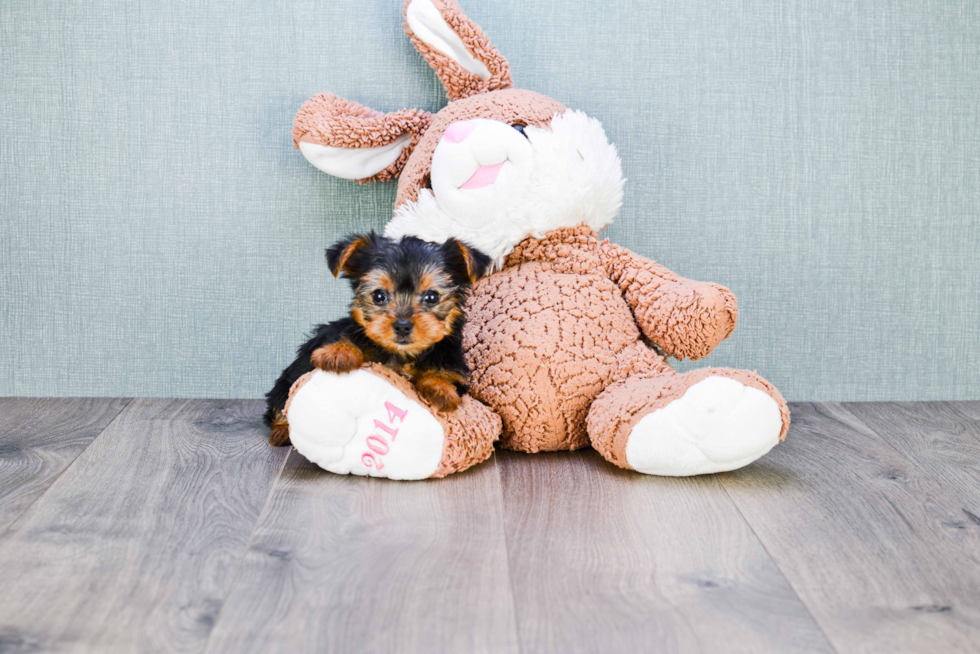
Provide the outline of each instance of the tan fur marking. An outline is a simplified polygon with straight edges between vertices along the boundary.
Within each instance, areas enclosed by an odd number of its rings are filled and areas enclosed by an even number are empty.
[[[323,346],[314,351],[311,357],[311,362],[315,367],[328,372],[339,373],[346,373],[358,369],[364,362],[363,352],[355,345],[348,340],[344,339],[335,343]]]
[[[395,335],[393,329],[393,325],[396,320],[396,316],[386,313],[375,317],[363,325],[367,336],[374,342],[390,351],[397,351],[399,347],[395,340]]]
[[[353,310],[354,319],[364,326],[365,334],[374,342],[389,351],[411,356],[419,354],[452,333],[453,322],[461,313],[461,308],[453,306],[445,319],[441,319],[433,313],[429,312],[414,313],[410,319],[414,326],[409,343],[399,343],[392,328],[398,316],[386,312],[363,323],[359,321],[364,318],[363,313],[355,316]]]
[[[420,295],[428,290],[435,290],[445,299],[451,294],[455,287],[449,274],[440,266],[431,264],[421,273],[418,287]]]
[[[461,308],[457,306],[454,306],[448,313],[446,317],[443,321],[445,331],[445,335],[449,335],[452,331],[453,323],[464,314]]]
[[[445,370],[427,370],[416,375],[413,379],[413,384],[419,394],[437,406],[443,412],[453,411],[459,406],[460,397],[456,388],[456,384],[465,384],[465,380],[462,375],[453,371]]]
[[[423,349],[427,348],[441,340],[449,333],[447,327],[446,323],[431,313],[421,313],[414,316],[412,320],[415,326],[413,331],[414,339]]]
[[[363,279],[363,286],[371,291],[381,288],[389,292],[393,291],[394,287],[393,281],[388,273],[383,270],[375,269],[366,274]]]
[[[271,432],[268,441],[271,446],[278,447],[290,445],[289,428],[286,417],[282,412],[278,412],[271,427]]]
[[[431,268],[427,268],[420,276],[418,286],[420,295],[421,294],[428,290],[439,290],[436,275]]]
[[[457,245],[463,256],[466,263],[467,271],[468,276],[471,282],[475,284],[481,277],[483,271],[479,270],[474,256],[471,250],[463,243],[457,241]]]
[[[361,236],[350,243],[341,254],[337,262],[336,268],[332,272],[336,278],[342,272],[347,273],[351,272],[345,267],[348,260],[359,248],[366,247],[371,244],[369,240],[366,236]]]
[[[351,310],[351,315],[354,320],[362,327],[367,327],[368,321],[363,311],[360,307],[355,306]]]

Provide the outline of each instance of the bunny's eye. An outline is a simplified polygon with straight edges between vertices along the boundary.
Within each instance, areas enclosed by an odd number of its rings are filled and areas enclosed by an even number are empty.
[[[525,125],[521,124],[512,124],[514,125],[510,125],[523,136],[527,139],[527,136],[525,132]]]

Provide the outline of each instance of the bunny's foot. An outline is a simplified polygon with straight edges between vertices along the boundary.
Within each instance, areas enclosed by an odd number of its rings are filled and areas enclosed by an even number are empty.
[[[500,432],[500,418],[487,407],[470,397],[464,396],[458,408],[451,412],[440,412],[424,398],[420,397],[406,380],[379,366],[368,366],[347,374],[338,374],[317,370],[304,376],[294,384],[286,411],[291,442],[300,454],[329,472],[409,480],[439,477],[465,469],[489,457]]]
[[[588,430],[594,447],[608,460],[617,465],[648,474],[668,476],[687,476],[732,470],[743,467],[763,456],[784,437],[789,424],[789,411],[783,398],[773,386],[753,372],[727,369],[705,369],[682,374],[671,372],[657,376],[628,378],[607,388],[593,403],[588,418]]]

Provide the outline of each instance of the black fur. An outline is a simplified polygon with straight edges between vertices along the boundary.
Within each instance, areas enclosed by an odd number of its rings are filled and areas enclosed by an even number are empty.
[[[396,240],[380,236],[373,231],[364,236],[352,235],[328,248],[326,254],[328,265],[335,276],[342,275],[349,280],[355,293],[364,275],[372,269],[384,270],[399,280],[401,286],[412,286],[425,265],[437,263],[450,274],[465,298],[472,283],[466,257],[459,245],[464,245],[473,256],[476,279],[483,277],[490,264],[490,258],[480,251],[463,244],[453,237],[440,245],[409,236]],[[365,239],[368,245],[353,252],[344,263],[344,269],[340,269],[340,257],[349,246],[359,239]]]
[[[412,292],[424,271],[435,266],[449,274],[452,280],[452,303],[461,310],[472,285],[472,279],[482,277],[490,265],[490,257],[453,239],[441,244],[435,244],[413,237],[404,237],[399,240],[388,239],[372,232],[365,236],[352,236],[330,247],[326,252],[327,262],[335,276],[342,275],[349,280],[355,294],[352,309],[364,302],[361,293],[365,275],[376,269],[387,273],[399,291]],[[267,409],[263,419],[270,426],[285,406],[290,388],[298,378],[314,369],[311,358],[315,350],[346,338],[363,351],[365,360],[396,368],[410,362],[418,369],[438,369],[456,371],[465,377],[469,372],[462,352],[462,329],[465,319],[461,312],[453,322],[451,333],[427,349],[413,356],[390,351],[369,338],[364,329],[350,316],[315,328],[309,340],[298,348],[295,360],[284,370],[267,396]],[[361,242],[343,262],[341,258],[359,238]],[[460,395],[466,391],[465,386],[456,384]]]

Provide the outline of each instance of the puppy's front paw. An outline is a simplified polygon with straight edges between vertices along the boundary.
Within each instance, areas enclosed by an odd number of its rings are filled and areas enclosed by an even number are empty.
[[[327,372],[340,373],[347,373],[360,368],[364,361],[363,353],[358,347],[349,341],[343,340],[333,344],[322,346],[314,351],[311,357],[312,366]]]
[[[459,405],[461,400],[455,384],[463,382],[460,376],[451,373],[435,372],[421,375],[414,380],[414,386],[420,395],[431,402],[442,412],[454,411]]]

